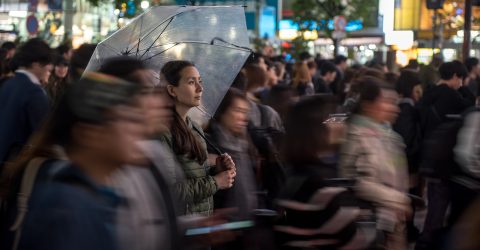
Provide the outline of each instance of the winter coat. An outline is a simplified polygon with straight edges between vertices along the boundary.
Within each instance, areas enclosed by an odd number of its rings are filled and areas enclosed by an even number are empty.
[[[210,215],[213,211],[213,195],[219,190],[214,179],[210,174],[210,169],[207,165],[207,162],[200,164],[197,160],[191,159],[186,155],[176,155],[176,159],[182,168],[186,179],[182,181],[177,181],[174,185],[174,190],[179,197],[179,199],[185,203],[185,207],[181,214],[191,214]],[[198,141],[200,141],[206,152],[206,143],[201,135],[204,135],[202,128],[195,123],[187,116],[187,124]],[[172,135],[167,132],[159,137],[159,140],[167,144],[173,152],[173,146]]]
[[[408,189],[409,181],[407,174],[407,168],[405,159],[404,148],[401,137],[392,130],[364,116],[355,115],[352,119],[347,136],[347,139],[341,150],[339,169],[340,169],[340,175],[345,178],[351,178],[356,180],[355,190],[358,196],[363,199],[371,202],[378,207],[386,208],[388,210],[405,209],[409,203],[409,199],[406,194]]]

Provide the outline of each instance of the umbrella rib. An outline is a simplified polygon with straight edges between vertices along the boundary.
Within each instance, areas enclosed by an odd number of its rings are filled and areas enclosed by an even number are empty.
[[[144,55],[150,51],[150,50],[154,45],[157,40],[160,39],[161,36],[165,31],[173,20],[175,16],[174,16],[170,18],[168,23],[167,24],[161,32],[157,37],[147,49],[142,55],[140,58],[140,59],[143,58]]]
[[[173,44],[173,46],[166,49],[144,60],[148,60],[163,53],[181,43],[192,44],[200,44],[205,45],[222,47],[232,49],[239,50],[247,52],[251,52],[251,49],[245,47],[237,46],[232,47],[218,44],[213,44],[205,42],[199,41],[181,41],[183,42],[179,42],[164,44],[150,47],[152,48],[156,48]]]
[[[173,46],[170,47],[156,54],[151,56],[151,57],[145,59],[142,61],[146,61],[152,59],[152,58],[162,54],[168,50],[174,47],[180,43],[174,43]],[[145,51],[144,55],[146,53]]]
[[[134,55],[137,56],[138,56],[139,49],[141,40],[140,35],[138,39],[136,54]],[[142,32],[143,24],[143,18],[141,19],[140,28],[140,33]]]

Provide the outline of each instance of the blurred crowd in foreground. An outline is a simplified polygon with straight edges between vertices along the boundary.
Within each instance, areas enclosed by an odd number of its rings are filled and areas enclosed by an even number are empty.
[[[295,63],[286,62],[282,56],[252,54],[236,77],[212,118],[202,125],[188,114],[201,105],[205,83],[194,62],[177,60],[168,62],[161,68],[151,68],[135,58],[119,57],[105,60],[97,72],[84,72],[95,48],[94,44],[86,44],[75,50],[67,46],[52,49],[40,39],[31,39],[17,48],[13,43],[3,43],[0,53],[0,249],[322,249],[480,249],[480,217],[476,210],[480,205],[477,195],[480,190],[480,113],[477,106],[480,92],[480,66],[478,58],[446,62],[435,56],[429,65],[420,65],[413,60],[399,72],[391,72],[381,63],[373,61],[365,65],[350,64],[344,55],[327,60],[304,53]]]

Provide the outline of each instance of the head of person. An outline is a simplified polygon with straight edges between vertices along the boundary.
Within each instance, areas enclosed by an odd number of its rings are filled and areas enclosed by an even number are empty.
[[[459,61],[458,60],[454,60],[454,61],[444,63],[440,65],[439,70],[441,82],[445,83],[446,84],[451,88],[453,89],[457,89],[461,87],[465,78],[468,76],[468,71],[466,67]]]
[[[467,69],[470,74],[474,74],[476,76],[480,76],[480,66],[479,59],[472,57],[468,58],[467,58],[464,63]]]
[[[267,86],[268,82],[268,75],[266,70],[260,66],[255,64],[251,64],[246,66],[243,70],[247,79],[247,84],[246,91],[249,92],[253,92],[259,89],[259,88],[263,88]]]
[[[139,99],[139,103],[145,115],[146,132],[148,136],[153,136],[163,132],[168,131],[173,115],[171,108],[172,104],[171,98],[167,96],[165,87],[159,86],[159,81],[155,78],[153,70],[149,68],[141,61],[132,57],[120,56],[108,60],[100,67],[99,72],[117,77],[124,80],[137,84],[139,84],[142,90]]]
[[[299,61],[295,63],[293,67],[293,86],[295,87],[306,84],[312,81],[312,78],[308,67],[306,62]]]
[[[73,54],[73,49],[71,45],[67,44],[62,44],[56,48],[57,53],[62,56],[65,60],[70,61]]]
[[[20,174],[30,160],[36,157],[59,158],[65,157],[58,154],[56,148],[61,147],[70,161],[81,167],[85,159],[95,160],[98,167],[102,167],[102,172],[110,172],[126,164],[136,164],[143,161],[143,155],[136,145],[137,141],[142,140],[144,134],[143,117],[138,111],[137,106],[134,101],[139,91],[138,85],[110,76],[98,73],[88,73],[78,82],[70,84],[60,100],[60,104],[52,113],[45,124],[30,140],[31,148],[22,152],[15,164],[11,165],[5,174],[6,179],[13,178],[16,174]]]
[[[303,62],[310,60],[314,59],[313,58],[312,55],[308,52],[306,51],[301,52],[298,56],[298,57],[300,61],[305,61]]]
[[[64,59],[65,58],[61,56],[57,56],[55,60],[54,65],[53,73],[52,75],[59,79],[64,79],[67,77],[69,65],[68,61]]]
[[[169,96],[173,102],[174,114],[170,130],[172,137],[173,150],[176,155],[185,155],[189,158],[203,164],[207,158],[205,149],[195,136],[183,118],[179,113],[185,113],[192,108],[200,105],[203,89],[202,85],[203,83],[200,74],[195,66],[192,62],[179,60],[167,62],[162,68],[160,72],[161,84],[166,85],[166,89]]]
[[[343,72],[348,68],[348,58],[342,55],[339,55],[334,58],[334,63],[337,67],[339,69]]]
[[[413,70],[415,71],[419,71],[420,67],[420,66],[417,60],[415,59],[410,59],[406,67],[404,68],[407,69]]]
[[[400,110],[397,105],[398,99],[398,95],[392,86],[379,79],[366,76],[356,80],[359,88],[359,96],[357,113],[367,117],[381,124],[390,123],[394,123]]]
[[[79,80],[84,72],[89,62],[89,61],[93,54],[96,48],[96,44],[82,44],[80,47],[73,51],[73,53],[71,57],[70,62],[69,72],[70,82],[75,82]]]
[[[271,60],[268,59],[264,61],[267,65],[267,69],[268,81],[267,85],[270,87],[277,85],[279,78],[278,78],[274,64]]]
[[[177,112],[187,111],[194,107],[200,106],[203,89],[203,82],[199,72],[193,63],[188,61],[182,61],[171,61],[166,63],[161,70],[161,79],[166,87],[168,95],[172,98]]]
[[[280,61],[275,61],[277,62],[274,62],[275,71],[278,79],[280,80],[284,80],[285,78],[286,70],[286,66],[284,62]]]
[[[283,121],[285,121],[287,113],[289,108],[293,103],[297,101],[298,97],[298,92],[289,85],[277,85],[272,87],[270,91],[265,104],[273,108],[279,114]]]
[[[326,61],[322,63],[322,64],[320,67],[320,72],[321,76],[326,83],[330,83],[334,81],[336,77],[337,71],[336,65],[330,62]]]
[[[256,52],[250,55],[245,64],[245,66],[253,64],[253,65],[257,65],[259,66],[266,71],[268,70],[268,66],[266,63],[265,57],[262,53]]]
[[[220,125],[233,135],[238,136],[245,136],[247,132],[247,127],[249,118],[248,117],[250,109],[250,105],[245,94],[239,90],[234,88],[230,88],[218,108],[214,117],[216,121],[218,121]]]
[[[413,100],[414,102],[418,102],[422,96],[423,92],[423,90],[421,84],[421,79],[419,73],[412,70],[402,70],[401,74],[396,83],[396,89],[398,94],[403,98],[409,98]]]
[[[330,114],[335,113],[337,103],[335,97],[330,95],[315,95],[309,96],[301,100],[291,107],[286,119],[285,126],[286,133],[284,153],[287,161],[293,166],[302,166],[318,162],[321,155],[332,151],[335,147],[335,141],[332,135],[337,134],[336,129],[325,122],[329,117]]]
[[[308,61],[307,64],[308,70],[309,68],[309,73],[312,79],[316,74],[317,72],[317,65],[315,61]]]
[[[6,58],[7,60],[12,59],[16,51],[16,47],[15,43],[11,42],[4,42],[1,47],[1,48],[6,50],[7,54],[6,53]]]
[[[42,40],[37,38],[34,38],[29,40],[19,48],[13,58],[13,64],[15,68],[27,70],[38,78],[40,82],[44,84],[48,82],[53,66],[54,54],[48,44]]]
[[[376,68],[368,68],[364,67],[357,71],[357,77],[368,76],[374,77],[378,79],[385,80],[385,72],[380,70]]]

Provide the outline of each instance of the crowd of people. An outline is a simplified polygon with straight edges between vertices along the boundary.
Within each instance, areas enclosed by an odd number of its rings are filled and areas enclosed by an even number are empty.
[[[195,63],[187,60],[171,60],[159,68],[151,68],[140,60],[127,56],[105,59],[97,72],[84,72],[96,45],[86,44],[75,50],[66,44],[54,49],[40,39],[31,39],[17,47],[14,43],[3,43],[0,56],[0,249],[322,249],[478,249],[480,242],[476,236],[480,223],[476,209],[480,204],[476,199],[480,188],[480,113],[478,109],[480,90],[480,64],[478,58],[446,62],[436,55],[428,66],[412,61],[398,72],[391,72],[384,64],[373,61],[361,66],[342,55],[327,59],[302,53],[294,63],[279,55],[252,53],[226,93],[213,117],[207,123],[200,123],[188,114],[202,103],[205,83]],[[426,219],[417,221],[425,209]]]

